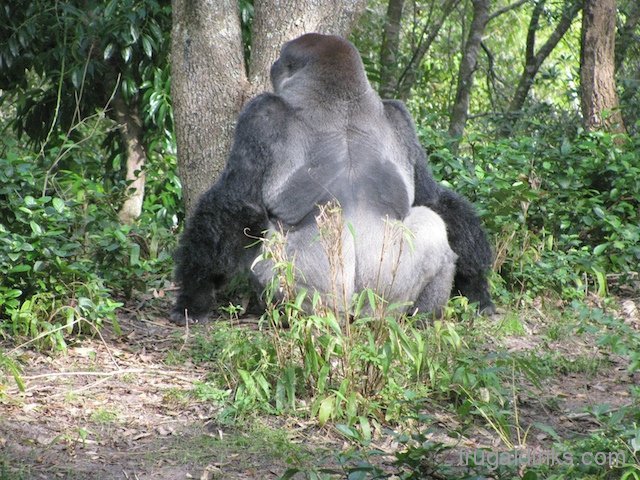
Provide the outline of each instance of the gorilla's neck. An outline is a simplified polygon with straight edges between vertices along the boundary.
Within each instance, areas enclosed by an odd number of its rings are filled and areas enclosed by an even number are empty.
[[[300,110],[307,121],[318,126],[327,125],[340,128],[338,124],[344,127],[358,123],[370,121],[372,116],[375,117],[383,113],[383,105],[378,95],[373,89],[369,88],[368,90],[350,98],[332,98],[324,96],[307,97],[307,101],[302,104],[293,105],[295,108]]]

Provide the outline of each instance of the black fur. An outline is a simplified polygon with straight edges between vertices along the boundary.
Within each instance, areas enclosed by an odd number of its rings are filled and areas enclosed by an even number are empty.
[[[415,201],[416,205],[427,205],[441,216],[447,225],[448,239],[452,249],[458,256],[454,281],[454,294],[460,294],[467,297],[470,302],[477,302],[479,311],[485,314],[492,314],[496,311],[490,295],[487,279],[487,273],[491,267],[493,256],[487,237],[473,206],[465,199],[456,193],[438,184],[437,195],[434,201],[422,203],[418,194]],[[433,194],[427,193],[426,198],[433,198]],[[417,184],[417,190],[421,187]]]

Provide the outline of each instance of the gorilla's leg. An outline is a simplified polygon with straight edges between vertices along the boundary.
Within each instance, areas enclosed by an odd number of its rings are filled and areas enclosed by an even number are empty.
[[[438,199],[429,206],[440,215],[446,224],[449,242],[453,250],[458,256],[454,281],[453,294],[459,293],[467,297],[470,302],[477,302],[480,313],[491,314],[495,313],[495,307],[490,297],[487,275],[492,263],[492,251],[485,232],[473,206],[464,198],[452,191],[443,187],[439,187]]]
[[[284,234],[284,240],[286,256],[285,260],[293,263],[295,267],[295,284],[296,294],[303,289],[307,289],[307,296],[304,303],[304,308],[309,309],[315,292],[321,293],[323,305],[332,309],[336,308],[340,311],[348,310],[354,292],[355,260],[353,241],[350,234],[344,229],[340,232],[331,232],[330,235],[341,235],[340,243],[337,237],[333,238],[333,242],[323,241],[322,235],[315,224],[311,223],[305,226],[288,231]],[[274,263],[282,259],[278,258],[268,258],[255,264],[252,270],[260,284],[264,287],[274,278]],[[271,227],[267,237],[274,235],[283,234]],[[272,254],[267,251],[267,257]],[[274,247],[265,247],[269,250]]]
[[[439,314],[440,310],[447,302],[450,296],[454,275],[457,256],[451,248],[449,243],[445,224],[442,218],[429,208],[423,207],[413,207],[409,216],[405,218],[404,223],[415,235],[413,242],[413,251],[409,251],[404,255],[413,256],[413,261],[407,257],[400,265],[399,276],[401,281],[398,286],[406,289],[411,283],[423,286],[421,290],[415,291],[411,294],[415,300],[414,306],[422,312]],[[415,281],[422,278],[421,282]]]
[[[370,226],[364,237],[358,237],[358,267],[365,266],[358,271],[358,288],[372,288],[390,302],[404,302],[411,303],[421,300],[420,309],[430,312],[447,303],[451,290],[456,256],[449,246],[445,224],[439,216],[427,207],[414,207],[403,221],[382,221],[383,231],[373,232]],[[365,255],[369,257],[366,262],[360,261]]]

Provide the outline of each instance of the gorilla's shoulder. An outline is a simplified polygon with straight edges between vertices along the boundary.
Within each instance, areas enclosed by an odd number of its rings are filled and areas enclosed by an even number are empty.
[[[415,128],[413,120],[404,103],[398,100],[383,100],[384,109],[387,117],[394,125],[401,126],[412,130]]]
[[[270,93],[264,93],[255,97],[246,104],[238,120],[238,124],[246,124],[253,127],[268,128],[278,128],[283,126],[291,116],[291,109],[285,101],[277,95]]]

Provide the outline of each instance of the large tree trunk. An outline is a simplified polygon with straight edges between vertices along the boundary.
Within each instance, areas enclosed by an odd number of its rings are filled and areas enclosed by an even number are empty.
[[[126,179],[129,184],[126,193],[126,198],[118,214],[121,222],[127,224],[133,223],[141,214],[144,197],[145,183],[145,174],[144,170],[146,159],[146,154],[142,140],[142,123],[136,109],[126,104],[120,95],[116,95],[113,101],[113,115],[119,126],[121,137],[126,147],[127,154],[126,161]]]
[[[613,132],[625,132],[624,124],[618,107],[618,100],[614,75],[615,56],[616,0],[585,0],[583,16],[580,79],[581,77],[581,103],[584,126],[589,130],[603,128]]]
[[[245,73],[240,22],[237,4],[234,0],[172,0],[173,18],[171,53],[172,97],[179,169],[185,206],[187,211],[191,210],[200,194],[212,184],[224,167],[225,157],[229,149],[233,128],[233,120],[242,107],[247,80]]]
[[[509,133],[513,124],[516,120],[524,105],[535,78],[543,62],[547,58],[570,27],[582,6],[582,0],[568,0],[563,10],[562,16],[553,32],[536,53],[535,51],[536,35],[538,31],[540,17],[545,5],[545,0],[540,0],[534,7],[528,29],[525,54],[525,64],[513,97],[508,108],[508,114],[509,124],[505,124],[502,134],[505,135]]]
[[[269,88],[269,69],[283,43],[304,33],[313,31],[346,36],[365,7],[366,0],[354,0],[347,2],[336,0],[285,0],[278,2],[255,0],[251,55],[249,73],[245,72],[240,20],[237,3],[232,0],[173,0],[172,57],[172,94],[180,173],[186,210],[191,211],[197,199],[217,178],[224,167],[232,138],[236,117],[245,102],[254,94]]]

